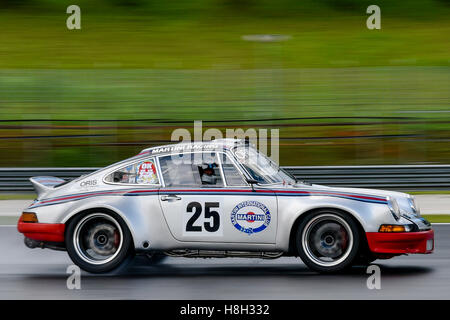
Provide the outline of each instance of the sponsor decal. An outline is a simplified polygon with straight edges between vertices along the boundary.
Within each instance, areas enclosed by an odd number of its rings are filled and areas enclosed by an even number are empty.
[[[231,222],[235,228],[242,232],[249,234],[257,233],[265,230],[270,223],[271,219],[271,215],[269,210],[263,203],[256,201],[244,201],[240,203],[234,207],[231,213]]]
[[[215,143],[190,143],[186,144],[179,144],[161,147],[157,147],[153,149],[145,150],[141,153],[148,152],[154,154],[173,152],[179,152],[191,150],[193,151],[197,150],[202,151],[202,150],[215,149],[219,148],[219,145]]]
[[[88,181],[83,181],[80,183],[80,187],[85,188],[93,187],[97,186],[97,180],[86,180]]]
[[[141,163],[138,169],[138,173],[137,182],[139,184],[154,184],[158,183],[158,180],[156,174],[156,169],[154,163],[150,161],[146,161],[146,162]]]

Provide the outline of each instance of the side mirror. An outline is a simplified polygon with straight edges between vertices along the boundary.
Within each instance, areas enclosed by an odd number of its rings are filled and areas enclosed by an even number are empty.
[[[258,184],[259,182],[257,180],[253,179],[246,179],[246,182],[250,184],[252,187],[253,190],[253,186],[254,184]]]

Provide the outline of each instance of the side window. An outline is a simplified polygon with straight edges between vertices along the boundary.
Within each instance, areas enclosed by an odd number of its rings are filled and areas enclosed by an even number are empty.
[[[197,164],[197,169],[199,172],[201,179],[203,185],[218,186],[222,187],[224,185],[222,179],[218,163],[219,163],[216,153],[202,153],[202,162]]]
[[[224,175],[228,186],[240,186],[247,185],[247,184],[242,175],[228,156],[228,155],[224,154],[222,158],[222,166]]]
[[[223,182],[220,173],[220,169],[218,165],[217,156],[215,153],[186,153],[186,154],[170,156],[164,156],[159,158],[162,174],[164,179],[165,185],[169,187],[178,186],[223,186]]]
[[[120,183],[133,184],[159,184],[159,180],[157,176],[156,166],[153,159],[149,159],[144,161],[133,164],[122,168],[114,172],[106,177],[105,180],[108,182]]]

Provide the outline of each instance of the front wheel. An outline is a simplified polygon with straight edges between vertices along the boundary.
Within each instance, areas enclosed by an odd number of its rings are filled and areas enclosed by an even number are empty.
[[[68,224],[65,237],[66,247],[69,255],[74,263],[84,270],[93,273],[106,273],[114,270],[124,263],[131,255],[133,251],[132,241],[132,237],[124,221],[115,212],[87,212],[77,216]]]
[[[358,253],[360,238],[358,227],[351,217],[344,213],[336,210],[328,209],[323,209],[310,214],[299,224],[296,237],[296,244],[299,255],[305,264],[310,268],[316,271],[324,273],[332,273],[341,271],[351,266],[353,261]]]

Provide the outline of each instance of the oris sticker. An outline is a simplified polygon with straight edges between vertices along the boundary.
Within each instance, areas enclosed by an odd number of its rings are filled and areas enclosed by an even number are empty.
[[[244,201],[235,206],[231,213],[231,222],[235,228],[242,232],[249,234],[257,233],[262,231],[267,228],[270,223],[271,219],[270,211],[265,205],[257,201]]]
[[[80,183],[80,187],[85,188],[93,187],[97,186],[97,180],[86,180],[88,181],[83,181]]]

